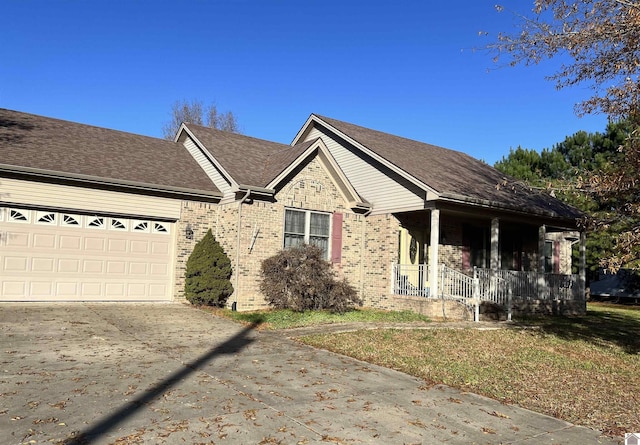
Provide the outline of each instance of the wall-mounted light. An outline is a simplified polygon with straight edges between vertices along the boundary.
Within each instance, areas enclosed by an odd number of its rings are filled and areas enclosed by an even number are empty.
[[[194,239],[193,238],[194,233],[189,223],[186,227],[185,230],[185,235],[186,239],[190,240]]]

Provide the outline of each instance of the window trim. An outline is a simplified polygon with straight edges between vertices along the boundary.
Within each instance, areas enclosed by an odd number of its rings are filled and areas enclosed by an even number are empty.
[[[325,215],[328,219],[328,232],[326,236],[314,234],[313,237],[320,237],[326,240],[326,244],[327,246],[324,259],[328,261],[331,259],[332,242],[332,213],[330,212],[286,207],[285,209],[283,221],[283,234],[282,243],[283,249],[286,249],[285,243],[287,234],[294,235],[303,235],[303,240],[304,244],[310,244],[311,234],[311,214]],[[286,229],[286,216],[288,211],[295,212],[305,213],[304,229],[304,233],[288,232]]]

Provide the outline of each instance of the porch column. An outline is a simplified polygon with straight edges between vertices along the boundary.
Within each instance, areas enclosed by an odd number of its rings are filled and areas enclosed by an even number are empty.
[[[579,298],[584,301],[586,298],[586,232],[580,232],[580,252],[579,275],[579,284],[578,289],[580,293]]]
[[[546,299],[548,294],[547,289],[545,273],[545,252],[546,230],[546,225],[539,226],[539,234],[538,257],[538,277],[537,281],[538,287],[538,298],[542,299]]]
[[[430,212],[431,216],[430,229],[429,263],[429,273],[430,295],[431,297],[435,298],[439,297],[439,286],[438,279],[439,277],[438,270],[439,240],[439,209],[432,209]]]
[[[491,221],[491,227],[490,250],[490,268],[493,270],[497,270],[500,268],[499,247],[499,219],[494,217]]]

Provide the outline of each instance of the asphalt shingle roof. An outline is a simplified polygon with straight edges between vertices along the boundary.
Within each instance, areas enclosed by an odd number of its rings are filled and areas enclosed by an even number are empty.
[[[77,123],[4,109],[0,109],[0,164],[57,172],[73,177],[91,176],[101,178],[114,183],[130,183],[146,184],[159,188],[190,190],[211,194],[220,192],[185,148],[180,143]]]
[[[461,198],[466,201],[489,202],[497,206],[519,211],[541,213],[564,218],[576,218],[582,216],[579,211],[546,193],[531,189],[523,185],[516,180],[508,177],[491,166],[464,153],[370,129],[319,115],[314,115],[318,118],[420,181],[435,190],[444,198]]]
[[[239,184],[252,186],[265,187],[279,174],[285,169],[313,143],[313,141],[292,146],[251,137],[192,124],[185,124],[190,131],[221,165],[233,179]]]

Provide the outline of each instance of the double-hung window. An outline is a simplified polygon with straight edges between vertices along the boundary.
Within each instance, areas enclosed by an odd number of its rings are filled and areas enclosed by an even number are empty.
[[[285,216],[284,239],[284,249],[304,244],[311,244],[320,247],[324,253],[325,258],[328,258],[329,252],[330,224],[330,214],[305,210],[301,210],[285,209]]]

